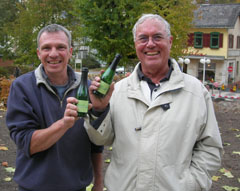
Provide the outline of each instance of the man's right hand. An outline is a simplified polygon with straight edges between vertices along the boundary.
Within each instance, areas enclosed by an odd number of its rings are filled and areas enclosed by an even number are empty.
[[[77,105],[78,101],[77,99],[73,97],[69,97],[68,99],[67,97],[67,103],[66,108],[64,114],[63,120],[64,126],[69,127],[67,128],[71,128],[74,124],[78,118],[77,108],[76,103]]]
[[[95,77],[95,80],[93,80],[89,88],[89,93],[92,104],[92,108],[97,111],[101,111],[105,109],[109,103],[109,101],[112,95],[112,93],[114,89],[114,82],[111,84],[109,89],[107,93],[104,97],[99,97],[94,94],[93,91],[95,91],[99,88],[100,84],[100,77]]]

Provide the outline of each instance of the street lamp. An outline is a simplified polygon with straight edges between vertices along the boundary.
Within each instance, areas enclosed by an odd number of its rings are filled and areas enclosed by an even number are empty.
[[[205,58],[200,59],[200,63],[203,64],[203,84],[205,84],[205,72],[206,68],[205,64],[210,64],[211,60],[207,58],[203,57]]]
[[[185,59],[180,57],[178,60],[178,63],[182,65],[182,70],[183,72],[183,68],[184,64],[188,64],[186,65],[190,64],[190,59],[189,58],[185,58]]]

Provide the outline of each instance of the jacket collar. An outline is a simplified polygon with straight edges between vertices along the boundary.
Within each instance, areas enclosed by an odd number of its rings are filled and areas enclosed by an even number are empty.
[[[36,84],[38,85],[42,83],[43,84],[47,87],[47,88],[52,90],[51,85],[48,80],[47,76],[43,70],[43,66],[41,63],[35,71],[34,71],[36,79]],[[80,82],[80,74],[76,72],[75,73],[69,65],[68,68],[68,73],[70,81],[70,86],[74,88],[78,86]]]
[[[162,91],[161,89],[161,94],[167,92],[176,90],[184,87],[184,75],[181,71],[179,66],[175,59],[171,58],[170,57],[170,61],[172,65],[173,69],[171,73],[170,77],[167,83],[167,85],[163,86]],[[140,66],[140,63],[138,63],[135,68],[132,74],[132,75],[129,76],[128,81],[128,90],[130,90],[133,94],[133,91],[139,91],[137,90],[141,91],[140,88],[140,82],[137,71],[139,66]],[[138,92],[134,92],[136,93]]]

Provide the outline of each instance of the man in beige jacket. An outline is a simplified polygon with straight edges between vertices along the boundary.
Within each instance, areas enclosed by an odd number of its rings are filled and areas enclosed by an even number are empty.
[[[90,139],[96,144],[112,145],[113,150],[110,164],[107,170],[105,178],[105,185],[109,191],[192,191],[209,190],[212,184],[211,177],[220,166],[221,162],[222,144],[218,127],[210,94],[204,86],[198,79],[186,74],[181,71],[178,64],[174,59],[170,58],[170,54],[173,38],[171,35],[169,24],[163,18],[158,15],[147,14],[142,16],[134,26],[133,31],[135,46],[137,55],[140,61],[130,76],[122,80],[116,84],[113,92],[113,86],[106,97],[102,99],[97,99],[91,91],[98,89],[100,78],[97,77],[90,87],[90,93],[93,109],[97,111],[102,111],[101,117],[93,116],[90,119],[102,120],[100,126],[97,126],[94,120],[85,119],[85,125]],[[110,106],[107,105],[110,98]],[[104,120],[102,115],[105,115]]]

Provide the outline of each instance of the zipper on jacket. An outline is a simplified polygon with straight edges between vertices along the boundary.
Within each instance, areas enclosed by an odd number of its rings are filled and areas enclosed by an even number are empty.
[[[57,93],[56,95],[58,98],[60,102],[60,106],[62,109],[63,104],[63,100],[64,100],[66,96],[69,91],[74,89],[73,85],[74,83],[73,81],[70,85],[70,87],[65,91],[62,99],[60,99],[60,98]]]

